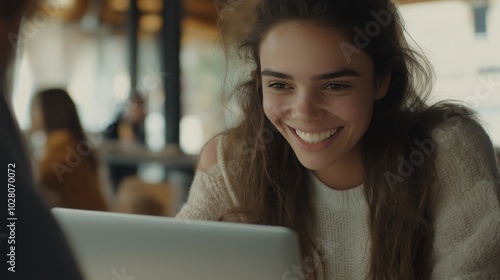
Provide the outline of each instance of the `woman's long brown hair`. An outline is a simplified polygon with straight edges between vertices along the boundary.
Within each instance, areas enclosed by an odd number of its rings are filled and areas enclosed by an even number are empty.
[[[70,133],[77,144],[86,146],[85,148],[90,149],[90,154],[87,156],[95,169],[97,169],[97,161],[96,154],[93,150],[94,146],[88,139],[82,127],[76,106],[69,94],[65,90],[59,89],[48,89],[40,92],[33,98],[32,106],[39,106],[42,113],[44,131],[48,134],[62,129]]]
[[[290,146],[265,116],[262,105],[259,48],[263,34],[277,23],[292,20],[313,21],[342,31],[348,38],[352,38],[349,51],[362,51],[368,54],[374,62],[376,77],[391,73],[391,82],[386,96],[375,103],[372,122],[362,141],[365,170],[365,194],[369,207],[369,225],[371,241],[371,259],[368,279],[429,279],[431,271],[430,257],[433,233],[430,194],[436,178],[434,162],[436,143],[432,137],[432,132],[437,125],[457,116],[464,119],[473,119],[472,113],[464,107],[445,102],[428,107],[424,102],[432,87],[433,73],[425,58],[410,48],[404,36],[404,29],[395,5],[389,0],[254,0],[248,1],[228,1],[228,11],[222,11],[221,30],[225,42],[236,43],[239,48],[241,58],[253,68],[246,81],[242,82],[232,95],[240,106],[241,121],[225,133],[223,148],[228,165],[229,180],[240,204],[220,219],[227,219],[234,214],[243,215],[245,222],[289,227],[298,233],[304,258],[315,258],[319,245],[312,238],[314,224],[311,213],[308,172],[299,162]],[[370,22],[378,23],[380,32],[368,38],[368,45],[356,45],[357,28],[363,31]],[[312,278],[317,278],[316,270]]]

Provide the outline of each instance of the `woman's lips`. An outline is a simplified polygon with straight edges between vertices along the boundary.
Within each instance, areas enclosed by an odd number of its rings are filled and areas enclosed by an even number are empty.
[[[289,127],[296,141],[301,148],[307,151],[319,151],[324,149],[331,145],[338,137],[342,131],[344,127],[339,127],[319,132],[313,133],[309,132],[305,132],[300,130]]]

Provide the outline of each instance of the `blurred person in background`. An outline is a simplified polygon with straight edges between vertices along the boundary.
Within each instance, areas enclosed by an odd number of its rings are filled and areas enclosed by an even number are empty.
[[[143,146],[145,145],[145,133],[144,122],[146,114],[145,101],[141,93],[136,91],[132,94],[123,111],[120,112],[115,119],[106,129],[103,133],[104,138],[109,140],[118,141],[123,144],[137,144]],[[116,192],[120,183],[125,177],[137,175],[138,170],[137,166],[130,166],[118,164],[110,164],[109,169],[111,182],[114,190]]]
[[[34,97],[31,109],[32,131],[42,130],[46,135],[46,142],[43,155],[38,164],[37,171],[38,187],[50,206],[103,211],[107,210],[106,202],[99,185],[98,172],[98,163],[94,145],[89,141],[84,133],[75,105],[68,93],[61,89],[49,89],[39,93]]]
[[[19,34],[19,29],[22,16],[29,10],[33,10],[34,1],[26,0],[11,1],[7,0],[0,0],[0,130],[3,134],[0,138],[0,166],[2,175],[1,179],[4,184],[1,190],[0,219],[6,223],[8,213],[8,194],[15,200],[15,207],[11,212],[17,220],[9,222],[15,227],[2,226],[0,230],[0,261],[3,265],[0,275],[0,279],[66,279],[79,280],[83,279],[73,256],[59,226],[42,200],[34,189],[30,166],[28,162],[18,126],[13,116],[9,98],[10,93],[5,91],[11,75],[8,69],[14,58],[14,47],[9,39],[8,34]],[[14,182],[7,189],[8,175],[14,173]],[[11,236],[15,236],[16,243],[12,244]]]

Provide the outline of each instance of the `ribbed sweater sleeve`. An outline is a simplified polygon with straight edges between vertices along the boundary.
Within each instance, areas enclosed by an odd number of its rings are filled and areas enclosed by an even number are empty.
[[[217,187],[220,186],[220,170],[217,166],[213,166],[210,170],[206,171],[197,170],[191,186],[188,199],[177,215],[177,218],[197,220],[218,220],[225,209],[227,209],[226,205],[229,204],[222,197],[221,189]]]
[[[223,138],[219,136],[217,147],[217,163],[208,170],[197,170],[190,188],[188,199],[175,218],[198,220],[221,220],[224,214],[236,204],[236,200],[233,191],[229,187],[225,162],[222,151],[222,146]]]
[[[435,236],[432,256],[433,270],[431,279],[500,279],[500,236],[499,175],[494,155],[492,144],[483,128],[475,123],[464,122],[451,123],[446,127],[436,129],[434,138],[437,142],[436,170],[438,175],[437,187],[433,187],[433,209]]]

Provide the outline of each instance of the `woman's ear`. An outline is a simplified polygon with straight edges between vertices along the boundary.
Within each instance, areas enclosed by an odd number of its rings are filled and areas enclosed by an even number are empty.
[[[387,94],[391,79],[391,74],[390,73],[380,76],[376,82],[375,96],[375,100],[378,100],[383,98]]]

